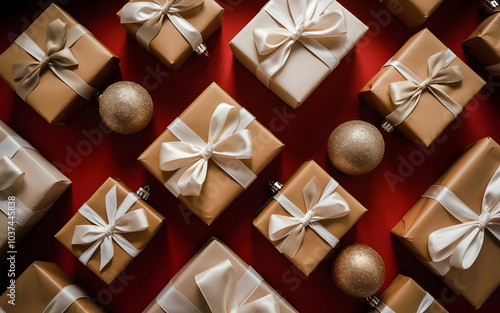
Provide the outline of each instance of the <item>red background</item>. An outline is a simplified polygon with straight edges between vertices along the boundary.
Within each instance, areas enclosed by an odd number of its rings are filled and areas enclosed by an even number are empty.
[[[323,167],[369,210],[341,241],[340,246],[356,242],[368,244],[380,253],[386,264],[385,288],[400,273],[411,276],[445,306],[451,312],[476,312],[464,299],[455,297],[443,283],[415,259],[404,247],[391,237],[390,230],[434,180],[442,174],[464,147],[486,136],[500,140],[500,131],[498,126],[500,93],[477,62],[462,50],[461,44],[482,20],[478,13],[482,1],[446,0],[423,26],[428,28],[461,58],[489,82],[463,113],[429,149],[418,146],[406,140],[397,131],[385,136],[386,154],[380,166],[371,173],[357,177],[343,174],[331,166],[326,156],[326,142],[331,131],[346,120],[361,119],[378,126],[381,120],[366,104],[358,101],[357,93],[380,68],[416,31],[410,31],[382,5],[376,0],[338,1],[371,28],[358,45],[298,110],[292,110],[262,84],[232,56],[228,43],[265,4],[266,0],[217,0],[225,9],[223,28],[206,41],[211,57],[193,57],[175,74],[167,74],[168,70],[128,35],[115,14],[126,1],[60,0],[60,5],[121,58],[121,71],[113,80],[133,80],[149,89],[155,104],[153,122],[138,134],[126,136],[99,131],[100,120],[97,101],[90,102],[77,117],[65,126],[50,125],[25,103],[5,83],[0,83],[0,118],[31,143],[49,160],[64,165],[63,171],[74,183],[19,247],[16,272],[20,275],[35,259],[55,262],[110,312],[141,312],[171,278],[211,236],[217,236],[253,267],[300,312],[366,312],[367,302],[343,294],[333,283],[330,273],[337,247],[308,278],[301,274],[251,225],[252,216],[270,196],[268,180],[285,181],[303,161],[313,159]],[[212,226],[207,226],[180,204],[136,159],[143,150],[214,80],[287,145],[282,153]],[[107,286],[52,237],[109,176],[120,178],[132,189],[149,183],[153,192],[149,202],[167,217],[166,224],[138,257],[125,269],[126,277]],[[11,43],[48,4],[43,1],[17,1],[14,8],[3,11],[0,26],[0,51],[5,50]],[[478,312],[497,312],[500,302],[498,290]],[[85,132],[101,132],[103,139],[89,144]],[[7,264],[3,261],[0,274],[2,287],[6,287]],[[390,185],[386,178],[390,174],[398,175],[402,180]],[[162,75],[151,75],[157,69]],[[405,163],[413,164],[404,170]]]

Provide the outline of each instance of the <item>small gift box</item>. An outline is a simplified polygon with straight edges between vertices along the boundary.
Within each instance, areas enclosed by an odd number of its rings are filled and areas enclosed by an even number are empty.
[[[254,226],[282,253],[305,274],[309,275],[339,241],[342,236],[357,222],[367,210],[314,161],[307,161],[291,176],[283,186],[277,182],[273,187],[274,196],[257,214],[253,221]]]
[[[61,123],[74,117],[88,100],[96,94],[98,88],[102,86],[118,68],[119,59],[96,39],[93,35],[57,5],[51,4],[34,22],[7,50],[0,55],[0,77],[25,101],[29,104],[50,123]]]
[[[172,71],[176,72],[194,52],[198,54],[207,53],[205,44],[203,42],[222,26],[223,8],[213,0],[131,0],[116,14],[129,34],[135,38],[138,42]]]
[[[500,147],[492,138],[485,138],[470,146],[451,166],[424,194],[396,226],[392,229],[392,233],[419,259],[432,271],[443,278],[445,282],[468,301],[476,308],[480,307],[500,284],[500,253],[498,223],[500,219]]]
[[[378,302],[374,308],[369,311],[369,313],[448,313],[431,295],[424,290],[411,278],[403,275],[398,275],[385,290],[377,301]]]
[[[0,121],[0,225],[5,225],[0,230],[0,260],[4,258],[8,250],[14,250],[15,245],[20,242],[44,215],[67,188],[71,185],[71,181],[41,155],[36,149],[7,126],[4,122]]]
[[[365,25],[336,1],[330,0],[271,0],[263,8],[229,43],[234,56],[262,82],[285,102],[293,108],[299,107],[324,79],[333,71],[340,61],[356,44],[369,28]]]
[[[109,285],[123,270],[145,247],[162,226],[165,218],[119,180],[109,177],[106,181],[55,236],[55,237],[83,263]],[[149,193],[143,193],[137,192],[146,199]]]
[[[295,313],[298,312],[274,290],[252,267],[247,264],[218,239],[212,237],[206,244],[171,280],[166,286],[142,313],[191,312],[209,313],[214,312],[220,313],[243,312]]]
[[[369,104],[385,119],[383,126],[387,131],[391,131],[395,127],[406,137],[410,140],[429,146],[440,134],[461,112],[468,103],[486,83],[477,75],[461,60],[435,37],[429,30],[424,29],[409,39],[394,56],[367,84],[358,95]]]
[[[212,83],[139,157],[139,161],[167,188],[207,224],[209,225],[230,205],[232,201],[250,185],[257,176],[279,153],[284,146],[277,138],[216,84]]]
[[[74,284],[68,276],[54,263],[48,262],[35,261],[14,281],[8,280],[9,287],[0,297],[0,311],[10,313],[46,313],[50,312],[79,313],[99,313],[104,312],[95,304],[87,293],[79,286]]]
[[[409,28],[412,29],[416,28],[423,24],[438,7],[444,0],[378,0],[382,3],[387,6],[391,13],[398,17],[399,20]]]

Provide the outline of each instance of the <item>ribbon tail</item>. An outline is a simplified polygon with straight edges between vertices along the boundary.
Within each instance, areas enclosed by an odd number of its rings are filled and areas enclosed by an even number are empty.
[[[100,238],[102,239],[98,240],[87,249],[79,258],[80,262],[86,265],[92,256],[94,254],[101,244],[103,242],[104,238]]]
[[[271,55],[258,65],[256,72],[257,78],[269,88],[270,86],[270,79],[283,67],[287,60],[290,54],[292,46],[295,42],[290,40],[282,47],[274,51]]]
[[[305,228],[303,225],[299,225],[282,241],[276,247],[280,252],[285,254],[292,258],[295,257],[303,242],[305,234]]]
[[[139,43],[146,49],[150,52],[149,45],[152,40],[157,36],[161,29],[164,17],[164,15],[160,12],[159,12],[148,20],[140,27],[136,33],[136,38]]]

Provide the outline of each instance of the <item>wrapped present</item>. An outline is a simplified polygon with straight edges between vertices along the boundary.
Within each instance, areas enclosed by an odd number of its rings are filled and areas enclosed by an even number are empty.
[[[79,286],[74,284],[68,276],[54,263],[48,262],[34,261],[15,281],[15,290],[11,291],[10,285],[0,298],[0,312],[15,313],[46,313],[50,312],[67,313],[99,313],[104,312],[97,306],[86,292]]]
[[[447,313],[448,311],[443,308],[429,293],[424,290],[411,278],[403,275],[398,275],[381,295],[379,300],[380,302],[368,313]]]
[[[278,155],[284,145],[270,132],[216,84],[212,83],[139,157],[139,161],[168,189],[207,224],[209,225],[230,205],[233,200],[249,186],[260,172]]]
[[[274,197],[254,216],[253,225],[282,253],[305,274],[309,275],[339,241],[342,236],[357,222],[367,210],[314,161],[307,161],[295,172],[283,186],[277,183],[273,189]]]
[[[20,242],[45,214],[66,189],[71,185],[71,181],[41,155],[36,149],[7,126],[4,122],[0,121],[0,225],[6,225],[0,229],[0,259],[4,258],[8,250],[13,251],[15,244]],[[15,232],[15,242],[9,239],[9,232]]]
[[[424,29],[409,39],[394,56],[366,85],[359,93],[360,97],[371,105],[373,109],[386,119],[382,125],[387,131],[391,131],[395,127],[406,137],[412,141],[429,146],[440,134],[461,112],[468,103],[486,83],[428,30]]]
[[[356,44],[369,28],[365,25],[336,1],[332,0],[271,0],[263,8],[229,43],[234,56],[262,82],[290,106],[294,108],[298,108],[329,74],[333,71],[340,61]]]
[[[498,223],[500,219],[500,187],[500,147],[492,138],[485,138],[470,146],[424,194],[396,226],[392,229],[392,233],[420,260],[430,269],[439,276],[455,291],[460,294],[476,308],[481,306],[500,284],[500,253]]]
[[[404,24],[409,28],[412,29],[416,28],[423,24],[438,7],[444,0],[378,0],[382,3],[387,6],[390,11]]]
[[[222,313],[241,312],[298,313],[295,309],[274,290],[252,267],[247,264],[218,239],[212,237],[206,244],[171,280],[143,312],[144,313],[191,312],[209,313],[214,312]]]
[[[123,270],[145,247],[162,226],[165,218],[119,180],[109,177],[106,181],[55,236],[55,237],[83,263],[109,285]]]
[[[223,8],[213,0],[131,0],[116,14],[129,34],[135,38],[138,42],[172,71],[177,71],[193,53],[200,54],[207,54],[206,46],[203,42],[222,26]]]
[[[100,87],[105,83],[118,68],[119,59],[111,52],[80,24],[55,4],[51,4],[25,32],[19,36],[13,44],[4,52],[0,56],[0,77],[22,98],[50,123],[61,123],[74,117],[88,100],[92,98]]]

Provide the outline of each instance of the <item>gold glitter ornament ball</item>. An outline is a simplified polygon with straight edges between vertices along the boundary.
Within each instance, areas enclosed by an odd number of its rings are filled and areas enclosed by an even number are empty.
[[[368,246],[363,244],[353,244],[344,249],[338,256],[333,264],[332,275],[335,282],[342,291],[351,296],[359,298],[364,298],[375,295],[381,287],[385,278],[385,265],[380,255],[375,250]]]
[[[329,137],[327,150],[330,161],[338,170],[350,175],[359,175],[367,173],[373,170],[381,161],[384,154],[385,146],[383,138],[380,132],[372,124],[359,120],[354,120],[343,123],[334,130]]]
[[[102,120],[109,128],[117,133],[124,134],[131,134],[136,133],[145,128],[151,120],[153,113],[153,101],[147,90],[140,85],[129,81],[120,81],[109,86],[98,99],[99,103],[99,110]]]

